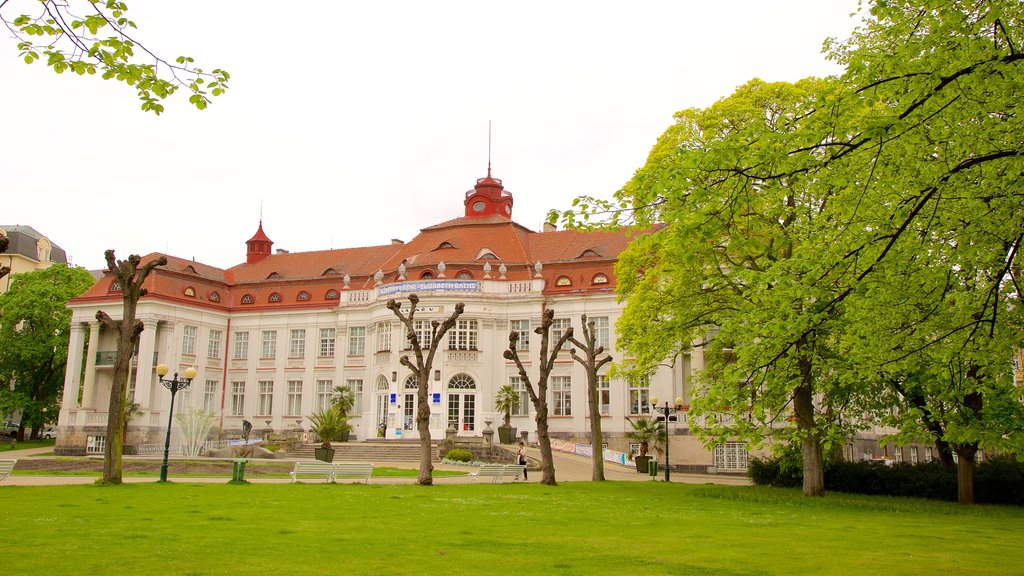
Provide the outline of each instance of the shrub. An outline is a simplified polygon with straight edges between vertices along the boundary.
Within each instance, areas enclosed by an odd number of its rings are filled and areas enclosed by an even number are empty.
[[[469,462],[473,459],[473,455],[470,451],[462,449],[452,449],[446,454],[445,458],[449,460],[457,461],[462,462]]]

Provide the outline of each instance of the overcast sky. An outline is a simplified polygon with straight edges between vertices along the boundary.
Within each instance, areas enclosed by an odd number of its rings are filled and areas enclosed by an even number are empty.
[[[179,98],[167,102],[163,116],[141,112],[133,89],[97,77],[58,76],[41,64],[24,65],[8,32],[0,49],[2,132],[0,139],[0,224],[31,225],[67,251],[74,264],[100,269],[105,248],[114,248],[120,258],[157,251],[225,268],[245,261],[245,241],[256,231],[261,209],[265,231],[278,248],[301,251],[385,244],[393,238],[409,241],[419,229],[463,214],[463,195],[487,169],[489,120],[493,173],[514,196],[513,220],[538,230],[549,208],[565,209],[578,194],[609,197],[630,178],[679,109],[707,106],[753,77],[788,81],[840,72],[820,51],[825,37],[847,37],[856,24],[856,0],[580,1],[390,1],[281,3],[264,0],[153,1],[129,0],[129,14],[139,26],[135,38],[169,60],[186,53],[205,69],[226,68],[232,75],[230,91],[201,113]],[[11,0],[3,13],[8,19],[36,1]]]

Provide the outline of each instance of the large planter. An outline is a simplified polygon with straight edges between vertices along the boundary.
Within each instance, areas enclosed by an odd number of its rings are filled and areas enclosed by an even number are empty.
[[[319,447],[314,449],[314,456],[316,460],[327,462],[332,462],[336,451],[332,448],[325,448]]]
[[[509,426],[500,426],[498,429],[499,440],[500,444],[509,445],[514,444],[516,441],[517,428]]]
[[[342,442],[348,442],[350,439],[351,430],[347,430],[335,436],[335,441]]]
[[[637,472],[644,474],[648,473],[649,467],[649,463],[652,457],[648,455],[643,456],[635,456],[634,459],[636,467]]]

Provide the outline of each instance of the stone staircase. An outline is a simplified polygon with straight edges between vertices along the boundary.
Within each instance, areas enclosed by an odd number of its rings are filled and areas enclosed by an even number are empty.
[[[379,461],[419,461],[421,453],[419,441],[390,441],[376,441],[331,443],[335,451],[334,462]],[[288,450],[288,459],[314,459],[314,450],[319,444],[303,444],[297,450]],[[435,441],[432,451],[432,460],[437,461],[437,448],[438,442]]]

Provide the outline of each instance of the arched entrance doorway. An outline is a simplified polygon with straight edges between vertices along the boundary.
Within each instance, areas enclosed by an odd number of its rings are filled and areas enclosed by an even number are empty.
[[[375,436],[379,438],[385,438],[388,427],[392,425],[389,419],[389,404],[390,386],[386,375],[379,375],[375,384],[375,404],[374,413],[376,429]]]
[[[448,383],[448,423],[453,426],[460,432],[470,432],[476,430],[476,412],[477,388],[474,379],[469,375],[460,373],[452,377]]]

